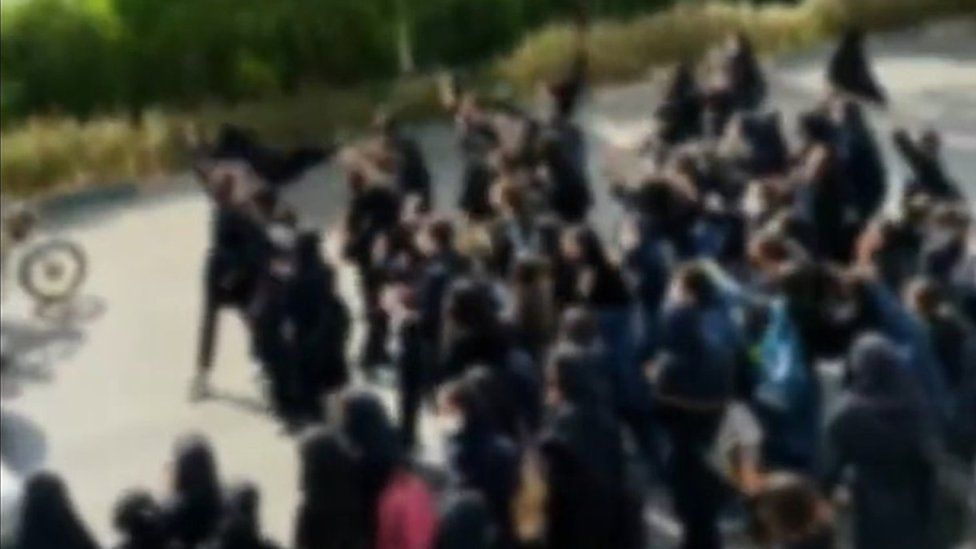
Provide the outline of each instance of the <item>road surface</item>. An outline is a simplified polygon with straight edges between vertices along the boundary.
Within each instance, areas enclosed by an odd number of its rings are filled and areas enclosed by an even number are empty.
[[[295,445],[262,410],[246,351],[246,337],[239,321],[228,314],[222,321],[214,380],[220,398],[196,405],[186,400],[188,380],[192,370],[200,311],[201,271],[208,231],[208,203],[185,177],[169,191],[115,199],[74,212],[59,229],[82,243],[91,257],[91,275],[72,318],[58,324],[36,320],[24,296],[16,293],[5,299],[2,318],[6,348],[19,356],[13,375],[3,381],[2,450],[4,464],[20,475],[44,466],[63,473],[83,515],[103,542],[112,540],[111,507],[122,491],[139,485],[162,491],[174,438],[188,430],[202,431],[213,441],[224,480],[252,479],[263,492],[263,524],[272,537],[288,542],[299,491]],[[953,173],[964,183],[971,202],[976,199],[976,25],[965,23],[887,35],[871,43],[881,81],[886,83],[894,102],[891,113],[872,112],[872,122],[885,142],[893,124],[932,125],[946,131],[946,158]],[[626,140],[643,129],[660,85],[652,81],[594,91],[582,119],[590,135],[594,174],[599,174],[603,142]],[[790,117],[811,105],[821,90],[824,48],[771,63],[777,68],[772,87],[772,102]],[[323,166],[290,191],[287,197],[299,210],[304,224],[325,229],[335,223],[347,197],[334,169]],[[453,205],[460,168],[450,127],[431,123],[415,128],[435,174],[439,203]],[[594,219],[601,228],[611,228],[617,217],[601,183],[596,183],[600,201]],[[438,459],[434,422],[424,421],[425,459]],[[894,180],[901,180],[905,170],[885,146]],[[669,527],[666,512],[651,510],[662,532]]]

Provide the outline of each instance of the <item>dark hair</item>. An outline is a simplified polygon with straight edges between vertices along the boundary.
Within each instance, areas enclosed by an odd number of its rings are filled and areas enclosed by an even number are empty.
[[[401,449],[396,431],[383,404],[376,395],[366,391],[357,391],[345,393],[342,399],[341,427],[343,434],[347,437],[357,454],[357,458],[370,470],[365,473],[376,476],[372,480],[383,485],[393,470],[401,461]]]
[[[175,448],[174,479],[174,491],[180,494],[197,494],[211,496],[219,499],[219,485],[216,464],[209,442],[203,435],[196,433],[183,435],[177,442]]]
[[[180,542],[191,545],[202,541],[210,537],[219,525],[222,498],[215,460],[208,442],[201,434],[189,434],[181,437],[176,444],[173,477],[173,493],[172,501],[167,503],[166,514],[167,527]]]
[[[588,345],[598,338],[600,334],[598,324],[596,319],[592,312],[583,307],[577,306],[571,306],[563,314],[561,319],[560,334],[560,338],[577,345]]]
[[[455,238],[455,231],[452,221],[446,217],[435,217],[429,221],[426,227],[427,234],[440,250],[444,250],[453,247]]]
[[[565,400],[575,405],[591,405],[597,403],[600,397],[600,383],[591,356],[579,349],[575,348],[558,346],[550,359],[547,371],[547,382],[556,388]]]
[[[578,225],[572,227],[567,230],[567,235],[580,246],[583,263],[588,266],[600,269],[608,267],[610,263],[601,240],[595,231],[590,227],[583,225]]]
[[[496,418],[492,417],[490,395],[494,389],[495,379],[491,371],[484,367],[475,367],[470,369],[460,378],[450,383],[445,387],[444,394],[446,400],[453,406],[457,408],[463,417],[465,429],[472,430],[482,430],[496,427]]]
[[[496,306],[490,288],[485,284],[471,278],[463,278],[453,283],[446,300],[446,310],[448,319],[459,329],[463,330],[467,329],[492,328],[496,326],[498,322]]]
[[[115,505],[113,515],[113,524],[116,530],[128,538],[129,546],[149,549],[165,547],[167,541],[165,534],[161,508],[151,494],[143,489],[135,489],[127,492],[119,499]]]
[[[690,298],[694,300],[697,304],[705,305],[711,303],[717,296],[717,289],[710,275],[703,264],[698,262],[692,262],[681,266],[675,274],[675,280]]]

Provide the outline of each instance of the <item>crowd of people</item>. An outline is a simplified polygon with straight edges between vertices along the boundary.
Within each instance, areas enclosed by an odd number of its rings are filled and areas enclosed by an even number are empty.
[[[276,186],[320,157],[314,150],[279,156],[256,148],[245,133],[226,131],[201,172],[214,203],[213,243],[207,261],[205,319],[194,397],[206,398],[218,309],[229,306],[245,318],[273,411],[299,440],[302,495],[288,547],[299,549],[420,549],[479,548],[626,549],[653,546],[643,513],[648,493],[667,493],[686,549],[722,547],[722,517],[748,517],[750,542],[762,547],[824,549],[840,545],[834,495],[845,486],[853,509],[852,544],[859,549],[944,547],[937,509],[939,464],[948,456],[972,468],[976,437],[976,241],[971,209],[941,160],[938,133],[892,135],[912,178],[894,189],[865,109],[883,107],[887,95],[871,73],[858,32],[846,36],[829,68],[829,96],[798,117],[796,139],[787,139],[748,38],[737,35],[701,65],[680,64],[653,115],[653,135],[641,146],[639,170],[608,169],[604,179],[624,212],[617,235],[602,234],[590,224],[595,201],[583,130],[573,118],[584,93],[587,58],[583,31],[568,77],[550,84],[549,111],[539,116],[507,102],[488,100],[452,81],[443,97],[455,120],[464,164],[459,203],[439,208],[421,149],[389,116],[380,119],[369,137],[339,151],[351,198],[342,229],[341,254],[357,271],[365,328],[361,346],[350,350],[351,317],[317,233],[298,230],[295,216],[277,195]],[[258,490],[247,484],[224,491],[207,441],[190,436],[177,444],[171,494],[161,502],[142,490],[124,495],[114,518],[125,548],[276,548],[260,533]],[[59,478],[42,473],[29,481],[19,549],[85,549],[97,546],[73,510]],[[436,415],[445,436],[445,480],[435,487],[412,457],[422,444],[417,429],[424,408]],[[391,415],[373,393],[349,389],[349,356],[370,380],[387,366],[396,374],[398,409]],[[247,185],[255,172],[276,184]]]

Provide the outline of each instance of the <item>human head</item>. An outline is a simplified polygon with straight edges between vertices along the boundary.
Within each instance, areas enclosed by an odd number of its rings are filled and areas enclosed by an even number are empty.
[[[830,517],[826,504],[813,482],[799,475],[788,472],[774,472],[764,478],[761,486],[752,501],[753,523],[752,527],[754,540],[763,546],[806,541],[821,534],[829,527]]]
[[[933,157],[937,157],[941,151],[941,138],[938,132],[931,128],[929,128],[924,130],[920,136],[919,143],[922,150],[927,154]]]
[[[75,509],[63,480],[55,473],[43,471],[31,476],[25,483],[22,509],[17,541],[13,546],[34,549],[60,549],[69,543],[80,543],[87,538],[90,542],[90,537]]]
[[[599,399],[600,381],[591,357],[584,351],[580,349],[562,346],[557,346],[549,362],[546,370],[547,392],[547,399],[552,405],[569,404],[580,406],[587,406],[594,405]]]
[[[581,306],[573,306],[566,309],[561,318],[560,333],[560,339],[579,346],[588,347],[598,340],[599,336],[599,328],[595,317],[592,312]]]
[[[594,230],[584,225],[578,225],[568,229],[563,235],[561,246],[563,257],[567,261],[593,267],[603,266],[608,263],[602,243]]]
[[[370,474],[386,477],[401,460],[401,450],[396,431],[383,404],[375,394],[362,390],[352,390],[343,395],[340,402],[340,429],[350,442],[359,459],[369,463],[372,470]]]
[[[497,312],[490,287],[485,284],[471,278],[461,278],[453,284],[447,296],[446,307],[447,317],[454,327],[463,330],[471,330],[488,329],[495,326],[497,322]]]
[[[178,439],[174,449],[174,456],[172,486],[173,492],[181,496],[202,495],[218,498],[219,485],[216,464],[209,442],[203,435],[196,433],[185,434]]]
[[[455,230],[452,222],[448,217],[438,216],[431,219],[427,222],[418,236],[418,247],[424,255],[431,256],[453,249],[455,244]]]
[[[115,504],[113,515],[113,524],[116,530],[130,541],[130,545],[135,544],[139,547],[153,548],[157,547],[162,548],[165,538],[161,509],[153,497],[148,491],[140,489],[127,491]]]
[[[934,280],[923,277],[916,277],[908,282],[905,288],[905,302],[912,311],[924,318],[929,318],[937,314],[944,301],[943,293],[940,287]]]
[[[915,394],[910,380],[907,376],[906,357],[891,340],[880,334],[871,332],[859,336],[852,346],[849,359],[852,379],[850,387],[852,392],[859,397],[878,403],[899,406],[909,406],[915,403],[912,399]]]
[[[702,263],[692,262],[680,266],[673,276],[672,283],[672,297],[679,303],[686,303],[698,305],[708,305],[716,296],[717,290],[710,274]]]

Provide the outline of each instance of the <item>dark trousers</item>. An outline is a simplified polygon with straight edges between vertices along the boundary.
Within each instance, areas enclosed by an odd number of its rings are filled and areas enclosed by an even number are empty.
[[[670,482],[675,512],[683,527],[684,535],[682,545],[683,549],[717,549],[723,546],[718,526],[718,518],[723,497],[723,487],[719,478],[706,462],[706,454],[717,430],[721,416],[717,415],[679,412],[665,421],[671,445],[669,464]]]
[[[416,441],[417,436],[416,432],[422,396],[422,383],[418,376],[401,376],[399,382],[399,409],[401,441],[406,449],[412,449]]]
[[[390,358],[386,348],[386,342],[389,330],[389,319],[387,313],[381,308],[382,275],[378,270],[369,266],[360,266],[360,274],[366,320],[366,333],[360,356],[360,364],[367,376],[372,376],[378,366],[389,362]]]

